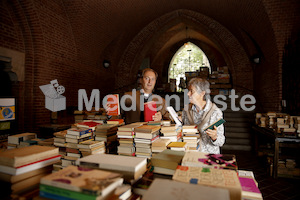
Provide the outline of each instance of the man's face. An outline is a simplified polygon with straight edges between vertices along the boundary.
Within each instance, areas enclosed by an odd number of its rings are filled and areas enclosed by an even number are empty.
[[[155,86],[156,82],[156,78],[155,73],[151,71],[146,71],[148,72],[145,72],[143,77],[142,80],[142,86],[145,92],[148,93],[152,93],[153,90]]]

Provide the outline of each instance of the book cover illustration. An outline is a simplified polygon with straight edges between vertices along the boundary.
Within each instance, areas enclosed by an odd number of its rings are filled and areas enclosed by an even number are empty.
[[[175,173],[172,178],[173,180],[192,184],[196,184],[203,185],[220,188],[225,188],[229,190],[230,194],[230,199],[236,199],[240,200],[241,198],[241,186],[236,172],[232,170],[221,169],[207,168],[197,167],[193,167],[181,166],[179,165],[176,170]]]
[[[113,116],[117,116],[120,115],[120,109],[119,98],[119,94],[111,94],[106,96],[107,97],[106,101],[107,109],[106,108],[107,112],[107,115]]]
[[[101,170],[82,167],[76,166],[71,166],[71,165],[59,171],[46,176],[41,179],[41,184],[43,184],[57,187],[79,192],[82,192],[94,195],[103,195],[105,189],[111,185],[115,183],[120,183],[115,186],[122,184],[123,180],[120,174]]]
[[[231,154],[211,154],[200,152],[186,152],[186,153],[183,159],[182,164],[184,166],[191,166],[206,167],[211,168],[230,169],[237,170],[238,168],[235,155]]]

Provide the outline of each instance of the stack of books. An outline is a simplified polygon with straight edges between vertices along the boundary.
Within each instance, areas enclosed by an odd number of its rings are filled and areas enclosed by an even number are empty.
[[[117,153],[117,148],[118,144],[117,137],[118,124],[101,124],[96,127],[95,134],[95,141],[105,141],[106,153]]]
[[[123,174],[124,179],[129,182],[132,180],[138,180],[146,171],[147,163],[147,159],[143,158],[131,157],[119,155],[105,154],[94,154],[96,155],[91,155],[81,158],[76,161],[77,165],[84,167],[96,168],[100,169],[107,170]]]
[[[86,116],[84,111],[75,110],[74,112],[74,116],[75,122],[76,123],[82,122],[85,118]]]
[[[198,134],[192,134],[188,135],[185,135],[181,138],[183,138],[183,142],[186,142],[187,144],[187,151],[199,151],[200,147],[200,135]]]
[[[136,147],[136,156],[139,157],[151,158],[152,154],[152,144],[155,140],[159,139],[159,134],[160,126],[154,126],[146,125],[142,125],[142,126],[135,128],[134,127],[135,135],[135,139],[134,139]]]
[[[185,153],[185,152],[166,149],[166,150],[163,151],[155,155],[151,158],[151,163],[154,168],[152,172],[166,175],[172,175],[174,174],[177,167],[181,162]]]
[[[62,157],[66,156],[67,146],[66,140],[67,130],[65,130],[63,131],[56,132],[52,135],[56,136],[54,138],[54,143],[53,143],[55,147],[59,148],[59,153]],[[62,162],[60,161],[59,163],[55,163],[53,166],[53,171],[57,171],[63,168],[62,166]]]
[[[82,156],[82,157],[90,155],[97,154],[105,153],[105,145],[104,141],[100,141],[88,140],[83,142],[82,142],[77,145],[77,147],[79,150]]]
[[[230,169],[236,171],[238,170],[238,168],[235,155],[231,154],[212,154],[201,152],[186,152],[182,161],[182,166],[199,167],[211,168],[224,169]]]
[[[146,124],[150,125],[163,126],[171,126],[171,121],[169,120],[164,120],[160,121],[150,121]]]
[[[262,194],[261,193],[258,187],[258,184],[256,180],[252,171],[240,170],[238,170],[238,174],[240,183],[242,188],[242,199],[247,199],[252,200],[250,199],[257,200],[263,200]]]
[[[43,146],[51,146],[49,147],[54,146],[54,138],[49,138],[47,139],[37,139],[38,141],[38,145]],[[31,139],[34,140],[36,139]]]
[[[195,167],[181,166],[179,165],[176,170],[175,173],[172,178],[173,180],[181,182],[195,184],[212,187],[215,188],[220,188],[229,190],[231,200],[241,200],[242,194],[241,196],[242,191],[240,182],[236,171],[224,169],[205,168],[199,167]]]
[[[112,172],[96,169],[92,169],[74,166],[68,166],[68,167],[44,177],[40,181],[40,196],[43,197],[53,199],[79,199],[77,200],[86,199],[104,199],[109,197],[117,187],[122,185],[123,179],[120,174]]]
[[[112,124],[120,126],[125,124],[125,123],[123,119],[109,119],[111,120],[107,120],[107,124]]]
[[[199,136],[197,126],[193,125],[185,125],[182,127],[183,141],[187,143],[187,147],[186,145],[187,151],[199,151],[200,147],[200,134]]]
[[[149,170],[145,172],[142,177],[135,182],[132,186],[132,190],[134,194],[142,196],[145,194],[155,178],[154,176],[155,174],[151,171]]]
[[[8,143],[7,147],[8,149],[12,149],[21,147],[28,146],[35,144],[37,144],[37,141],[32,139],[36,139],[36,133],[21,133],[23,134],[19,134],[8,136]],[[24,144],[22,143],[28,143],[28,145]]]
[[[81,153],[78,148],[78,144],[79,144],[85,141],[92,140],[92,129],[74,127],[67,130],[66,139],[66,155],[62,157],[61,161],[62,163],[62,167],[66,167],[70,165],[74,165],[76,160],[82,156]]]
[[[81,123],[85,121],[92,121],[103,124],[107,117],[106,115],[103,115],[103,112],[106,110],[102,108],[101,107],[100,111],[93,110],[91,111],[82,111],[76,110],[74,111],[74,115],[75,123]]]
[[[189,136],[190,135],[194,135],[198,133],[199,132],[197,128],[197,126],[193,125],[183,125],[182,128],[182,133],[185,137],[185,135]]]
[[[11,194],[15,195],[29,191],[37,188],[41,177],[42,177],[52,172],[52,164],[59,162],[61,156],[60,156],[58,152],[58,148],[43,146],[36,145],[22,148],[8,150],[0,153],[0,180],[10,183]]]
[[[171,141],[171,139],[166,139],[160,138],[158,139],[152,143],[152,155],[156,154],[165,150],[166,148],[167,150],[167,146]]]
[[[97,126],[98,125],[102,124],[101,122],[94,120],[85,120],[76,124],[75,125],[76,127],[81,128],[91,129],[92,131],[96,131],[95,130]]]
[[[170,126],[162,126],[161,129],[161,134],[160,138],[166,139],[170,139],[172,142],[176,142],[180,140],[181,136],[181,131],[180,127],[174,126],[176,125],[172,125]]]
[[[67,144],[66,143],[66,138],[67,130],[65,130],[63,131],[56,132],[52,135],[54,135],[54,146],[59,147],[65,148]]]
[[[120,155],[135,156],[135,146],[134,139],[135,135],[134,128],[136,128],[144,124],[143,122],[136,122],[138,123],[134,123],[118,127],[118,129],[117,136],[119,140],[118,153]]]
[[[183,151],[185,152],[187,148],[187,143],[185,142],[172,142],[168,144],[167,147],[169,149],[176,151]]]

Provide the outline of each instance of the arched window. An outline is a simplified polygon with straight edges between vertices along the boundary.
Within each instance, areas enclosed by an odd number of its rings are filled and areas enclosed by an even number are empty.
[[[210,74],[211,72],[211,68],[208,59],[204,53],[199,47],[194,44],[190,42],[188,42],[183,45],[175,54],[172,59],[170,63],[168,77],[169,83],[171,78],[172,79],[176,79],[177,91],[181,91],[182,90],[178,87],[180,83],[180,78],[183,78],[185,81],[185,72],[194,72],[201,69],[199,68],[202,67],[208,67],[209,69]]]

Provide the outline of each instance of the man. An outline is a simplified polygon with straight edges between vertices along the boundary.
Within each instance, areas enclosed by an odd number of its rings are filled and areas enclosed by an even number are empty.
[[[154,115],[153,116],[153,121],[160,121],[163,119],[169,119],[169,114],[166,109],[165,101],[162,97],[155,95],[152,94],[153,90],[155,86],[158,75],[157,72],[150,68],[147,68],[142,71],[142,79],[141,84],[142,82],[142,88],[140,91],[136,91],[136,97],[133,101],[135,100],[135,102],[131,102],[133,100],[129,98],[126,99],[125,104],[128,108],[129,107],[134,103],[136,103],[136,110],[124,111],[125,120],[126,124],[137,122],[141,121],[141,122],[145,121],[144,118],[144,114],[142,110],[141,112],[141,105],[143,109],[143,103],[146,102],[151,101],[155,101],[158,109],[158,112]],[[127,95],[134,97],[133,92],[128,92],[124,94]]]

